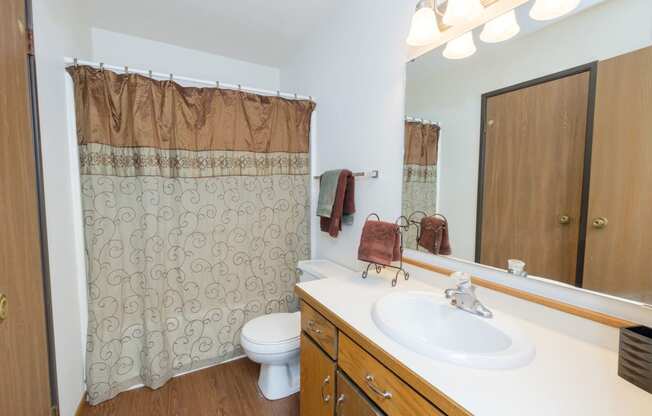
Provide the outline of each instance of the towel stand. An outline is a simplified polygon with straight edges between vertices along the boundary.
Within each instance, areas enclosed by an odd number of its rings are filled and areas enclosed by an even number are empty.
[[[374,179],[379,177],[379,171],[377,170],[370,170],[372,171],[359,172],[355,172],[351,174],[355,177],[365,177],[374,178]],[[313,176],[313,179],[320,179],[321,175],[317,176]]]
[[[372,267],[375,268],[376,273],[380,274],[383,269],[388,268],[396,270],[396,273],[391,282],[392,288],[397,286],[399,276],[403,273],[404,280],[409,280],[409,272],[406,271],[403,266],[403,232],[409,228],[410,224],[407,218],[401,215],[395,222],[398,226],[397,232],[400,240],[400,257],[398,266],[380,264],[373,262],[368,262],[366,269],[362,273],[362,279],[367,279],[369,272]],[[366,218],[365,222],[369,220],[371,217],[375,217],[377,221],[380,221],[380,217],[375,213],[371,213]]]

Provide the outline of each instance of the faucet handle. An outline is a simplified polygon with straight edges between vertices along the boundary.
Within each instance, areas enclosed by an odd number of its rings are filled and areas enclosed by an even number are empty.
[[[455,272],[450,275],[450,277],[454,278],[456,284],[459,289],[469,289],[471,286],[471,276],[469,273],[465,272]]]

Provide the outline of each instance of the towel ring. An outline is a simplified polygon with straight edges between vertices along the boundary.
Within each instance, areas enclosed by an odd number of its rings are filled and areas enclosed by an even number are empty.
[[[377,216],[379,215],[375,213],[371,213],[366,217],[365,222],[369,220],[371,218],[369,217],[375,216],[375,217],[377,221],[381,221],[379,216]]]

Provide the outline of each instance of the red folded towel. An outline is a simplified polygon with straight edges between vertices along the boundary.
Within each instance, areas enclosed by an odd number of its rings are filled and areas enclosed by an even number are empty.
[[[358,250],[358,259],[362,261],[375,263],[388,266],[394,261],[400,260],[401,253],[399,228],[397,224],[380,221],[371,220],[367,220],[362,231],[360,243]]]
[[[418,243],[422,247],[434,254],[450,255],[452,252],[448,232],[448,224],[445,218],[438,216],[430,216],[422,218],[421,223],[420,237]]]
[[[350,170],[343,169],[340,173],[338,181],[336,194],[332,212],[330,218],[324,217],[320,217],[320,227],[321,231],[326,232],[333,237],[337,237],[342,228],[342,219],[343,215],[352,215],[355,211],[354,194],[355,182],[355,178]]]

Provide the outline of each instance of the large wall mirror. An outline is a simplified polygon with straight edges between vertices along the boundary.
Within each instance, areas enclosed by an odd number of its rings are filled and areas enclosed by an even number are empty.
[[[652,305],[652,81],[652,0],[584,0],[574,12],[556,20],[536,21],[528,17],[532,1],[515,9],[521,32],[502,43],[484,43],[479,38],[482,26],[473,31],[477,52],[463,59],[446,59],[440,46],[407,64],[405,146],[403,184],[403,215],[415,213],[440,214],[447,220],[451,256],[507,270],[509,259],[523,261],[528,274]],[[433,252],[432,248],[419,246],[414,231],[404,242],[408,249]],[[520,274],[520,262],[513,262],[513,273]]]

